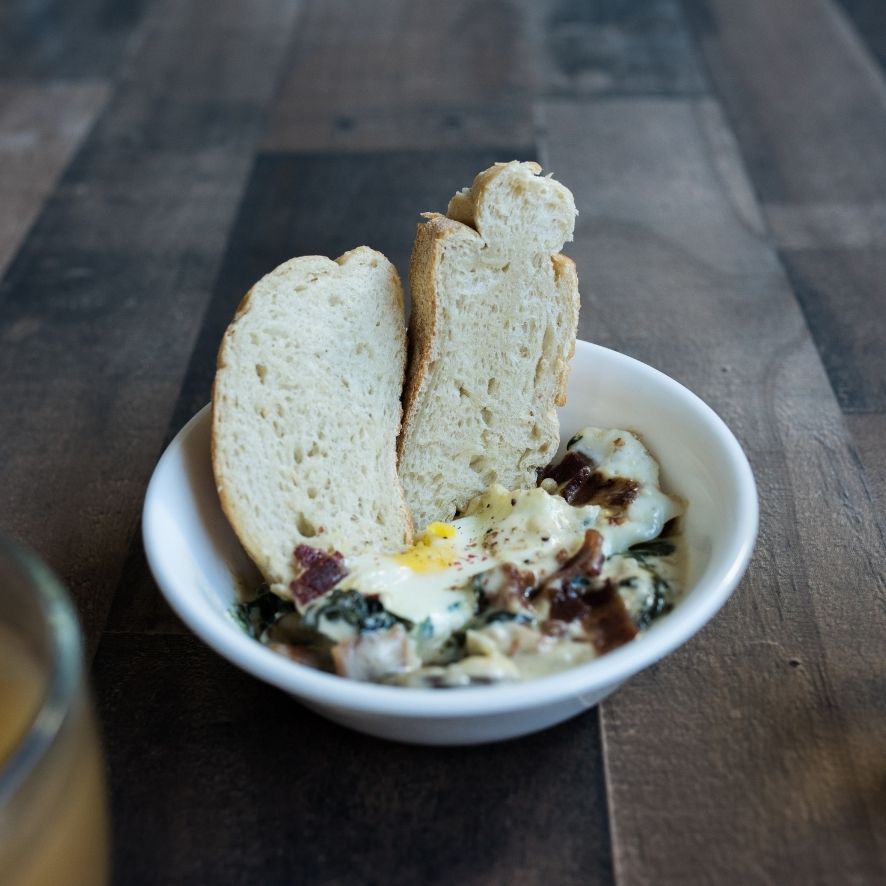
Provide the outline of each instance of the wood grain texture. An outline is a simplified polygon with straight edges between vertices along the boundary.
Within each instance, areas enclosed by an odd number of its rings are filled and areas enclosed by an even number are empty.
[[[23,240],[64,168],[74,154],[105,104],[109,94],[109,85],[101,81],[32,83],[0,80],[0,277]]]
[[[883,6],[880,0],[832,0],[842,9],[869,50],[878,61],[881,67],[886,71],[886,18],[884,14]]]
[[[743,172],[721,148],[730,142],[716,108],[706,100],[632,100],[597,104],[551,103],[547,109],[550,161],[575,191],[580,212],[573,249],[586,299],[582,330],[667,371],[706,399],[737,433],[754,467],[761,500],[761,530],[751,570],[724,611],[682,650],[638,677],[603,704],[604,749],[617,880],[624,883],[743,882],[831,882],[879,882],[886,874],[884,767],[886,662],[882,654],[886,621],[883,540],[876,512],[830,386],[778,258],[732,196]]]
[[[189,630],[173,611],[159,590],[149,570],[139,527],[132,540],[104,627],[104,633],[135,632],[142,634],[190,634]]]
[[[530,22],[529,32],[534,42],[532,62],[536,72],[536,94],[551,97],[584,97],[605,95],[700,94],[707,91],[706,81],[691,50],[691,39],[679,0],[605,0],[589,3],[578,0],[524,0],[522,5]]]
[[[876,412],[886,415],[886,271],[886,250],[882,249],[850,249],[782,250],[780,254],[793,288],[802,307],[842,409],[847,413]]]
[[[763,203],[838,204],[882,203],[886,197],[886,92],[880,71],[857,36],[829,0],[747,0],[738,4],[727,0],[684,0],[714,86],[739,141],[750,177]]]
[[[841,407],[848,413],[886,413],[886,363],[882,352],[886,334],[886,287],[883,282],[886,229],[886,87],[883,66],[872,59],[868,47],[881,59],[886,26],[881,6],[859,0],[799,2],[729,4],[718,0],[688,0],[687,6],[712,78],[735,130],[755,188],[763,201],[763,211]]]
[[[84,79],[113,76],[142,38],[141,27],[147,17],[146,12],[151,5],[157,5],[158,0],[79,0],[72,2],[65,0],[5,0],[0,6],[0,77],[43,79]]]
[[[886,246],[886,203],[850,204],[833,203],[817,204],[786,204],[768,203],[765,208],[765,216],[774,241],[783,249],[845,248],[860,249]]]
[[[503,146],[475,150],[323,154],[261,154],[256,159],[206,312],[171,419],[169,438],[209,400],[220,339],[244,293],[262,276],[294,255],[320,254],[334,257],[363,243],[379,250],[394,263],[407,287],[409,258],[420,211],[445,208],[452,193],[471,182],[476,173],[502,158],[535,159],[533,147]],[[126,578],[120,582],[107,628],[116,631],[178,631],[182,628],[150,582],[137,578],[144,562],[140,541],[136,538],[127,561]]]
[[[452,749],[412,747],[362,737],[315,716],[278,691],[234,669],[192,637],[117,635],[106,637],[96,658],[94,673],[112,787],[114,861],[119,882],[127,885],[216,883],[273,886],[286,883],[441,884],[604,884],[612,882],[604,808],[600,805],[602,772],[596,717],[593,712],[540,735],[497,746]]]
[[[531,80],[524,9],[518,0],[490,0],[481,4],[465,0],[440,3],[433,0],[385,0],[357,4],[342,0],[311,0],[307,3],[290,55],[281,91],[271,110],[265,151],[364,151],[460,148],[532,143]]]
[[[883,257],[886,252],[886,14],[875,0],[493,0],[489,2],[222,0],[11,0],[0,4],[0,276],[0,526],[34,545],[72,588],[92,650],[106,625],[93,670],[110,767],[118,883],[615,883],[886,883],[886,603],[883,520],[886,486]],[[620,689],[603,708],[540,735],[486,748],[422,749],[377,741],[337,728],[227,664],[186,632],[152,584],[136,532],[145,484],[165,441],[207,400],[218,340],[245,288],[280,261],[300,252],[338,253],[363,241],[381,249],[404,271],[419,210],[438,207],[491,161],[534,156],[575,191],[581,213],[569,253],[578,263],[583,295],[581,335],[657,364],[707,399],[736,431],[755,468],[762,504],[761,535],[749,573],[722,613],[689,644]]]
[[[857,447],[872,496],[878,507],[881,516],[886,513],[886,444],[886,414],[849,414],[847,418],[847,423]]]
[[[4,433],[0,439],[0,525],[27,541],[49,561],[73,592],[85,629],[89,649],[94,649],[136,525],[144,487],[160,449],[203,310],[208,298],[260,131],[261,111],[273,90],[275,63],[282,55],[294,17],[294,7],[282,0],[264,0],[251,6],[249,26],[242,38],[226,22],[238,7],[236,3],[167,3],[155,8],[146,25],[148,33],[106,111],[62,179],[0,286],[0,404]],[[185,113],[205,99],[211,102],[211,117]]]

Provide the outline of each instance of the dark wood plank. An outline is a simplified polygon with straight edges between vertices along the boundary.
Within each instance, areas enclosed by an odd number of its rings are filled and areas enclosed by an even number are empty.
[[[725,611],[683,649],[636,678],[602,705],[602,727],[617,880],[627,883],[742,882],[880,882],[886,877],[886,805],[882,791],[882,747],[886,738],[884,545],[877,514],[832,390],[781,265],[736,195],[749,192],[716,106],[706,100],[611,100],[604,103],[548,103],[548,154],[560,177],[574,189],[580,214],[572,252],[584,285],[583,331],[662,368],[704,397],[736,431],[754,465],[761,499],[761,532],[750,571]]]
[[[116,877],[121,884],[223,884],[346,883],[587,884],[612,882],[604,809],[598,805],[602,784],[600,745],[594,712],[539,735],[497,746],[451,749],[413,747],[366,738],[328,723],[281,693],[231,667],[192,637],[107,635],[95,660],[96,689],[111,777]]]
[[[152,10],[145,39],[107,109],[62,180],[0,286],[0,327],[4,331],[0,358],[0,405],[4,430],[0,445],[0,525],[28,541],[51,563],[74,593],[91,650],[97,641],[135,529],[145,484],[160,450],[203,311],[213,283],[260,132],[261,112],[273,89],[276,69],[294,20],[294,8],[284,0],[267,0],[251,5],[249,27],[239,30],[228,25],[240,5],[232,2],[165,3]],[[206,114],[190,113],[206,104]]]
[[[530,91],[532,78],[523,4],[514,0],[493,0],[480,4],[467,0],[440,3],[435,0],[385,0],[357,4],[342,0],[308,0],[292,50],[282,89],[270,112],[266,151],[318,151],[439,149],[533,143],[534,138]]]
[[[886,243],[886,203],[875,203],[859,204],[830,202],[813,204],[768,204],[765,208],[766,220],[774,241],[783,249],[845,248],[850,249],[882,248]]]
[[[886,444],[886,414],[849,414],[846,420],[858,449],[872,496],[877,504],[881,515],[886,513]]]
[[[883,112],[884,88],[881,74],[852,29],[847,27],[829,0],[747,0],[738,4],[729,0],[684,0],[713,84],[739,140],[751,179],[763,203],[800,203],[868,204],[886,201],[886,116]]]
[[[171,609],[160,592],[151,575],[144,551],[140,530],[132,540],[104,628],[105,633],[128,632],[137,632],[141,634],[188,634],[189,630]]]
[[[886,249],[848,250],[823,248],[812,250],[781,250],[781,257],[794,290],[799,300],[843,412],[877,412],[886,415]]]
[[[878,0],[833,0],[844,12],[865,44],[884,70],[886,70],[886,17],[884,13],[883,4]]]
[[[600,0],[591,4],[580,0],[528,0],[522,4],[531,22],[530,32],[535,43],[533,56],[538,72],[538,92],[548,97],[584,97],[596,95],[630,95],[701,94],[707,90],[707,85],[691,47],[691,39],[679,0]]]
[[[882,344],[886,337],[886,289],[882,282],[886,242],[886,84],[883,67],[872,59],[867,48],[881,53],[886,27],[881,5],[858,0],[801,2],[731,4],[716,0],[686,0],[705,59],[740,142],[754,186],[764,202],[763,211],[843,411],[886,413],[886,372]],[[847,21],[843,8],[854,18],[858,30]]]
[[[445,208],[454,191],[471,182],[476,173],[502,158],[534,159],[534,147],[503,146],[469,150],[326,154],[262,154],[256,159],[176,404],[170,427],[170,436],[209,400],[219,343],[239,301],[255,281],[291,256],[309,254],[336,256],[363,243],[381,251],[396,265],[406,286],[409,256],[420,211]],[[135,541],[127,563],[126,577],[120,584],[108,624],[109,630],[177,630],[181,628],[151,585],[138,575],[144,561],[139,539]]]
[[[79,146],[107,101],[110,87],[104,81],[35,83],[0,80],[0,277],[16,252],[61,173]]]
[[[73,3],[66,0],[6,0],[0,7],[0,77],[51,79],[76,79],[112,76],[137,43],[147,10],[156,0],[82,0]]]

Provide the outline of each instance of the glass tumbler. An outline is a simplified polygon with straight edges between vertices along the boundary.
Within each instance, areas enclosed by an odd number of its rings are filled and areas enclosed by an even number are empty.
[[[34,554],[0,534],[0,882],[6,886],[35,886],[65,884],[72,886],[101,886],[108,881],[109,851],[106,790],[103,763],[84,673],[79,627],[71,602],[57,579]]]

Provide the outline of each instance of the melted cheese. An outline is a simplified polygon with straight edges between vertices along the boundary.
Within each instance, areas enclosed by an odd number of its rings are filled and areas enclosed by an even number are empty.
[[[436,524],[448,527],[444,534],[439,528],[425,533],[415,545],[395,554],[371,554],[348,559],[349,575],[337,586],[345,590],[356,589],[365,595],[377,595],[386,610],[417,625],[429,619],[435,636],[441,640],[463,626],[474,614],[476,602],[471,583],[471,577],[504,563],[511,563],[540,577],[554,572],[562,559],[575,553],[582,543],[586,529],[594,524],[600,509],[595,506],[577,508],[541,489],[510,491],[499,485],[495,485],[471,502],[464,516],[448,524]]]
[[[337,587],[343,590],[357,590],[367,596],[377,596],[385,610],[413,624],[411,638],[427,661],[453,633],[464,628],[476,613],[476,600],[472,578],[506,562],[523,572],[532,571],[537,582],[552,574],[579,549],[589,528],[602,534],[606,556],[626,551],[630,546],[658,537],[666,521],[682,512],[681,506],[658,488],[658,466],[637,438],[627,431],[586,428],[572,442],[572,447],[587,456],[604,477],[628,477],[638,484],[637,494],[618,519],[597,504],[574,506],[543,488],[510,490],[496,484],[470,502],[463,515],[449,523],[431,523],[415,545],[395,553],[364,555],[347,559],[348,574]],[[518,652],[519,668],[500,648],[486,647],[476,637],[469,658],[458,663],[459,674],[480,673],[484,662],[501,678],[523,672],[526,676],[564,667],[592,654],[587,644],[560,643]],[[334,640],[342,640],[342,627],[320,624],[320,629]]]
[[[625,477],[636,481],[639,485],[637,496],[628,506],[626,518],[622,523],[610,523],[606,515],[602,515],[595,527],[604,538],[604,553],[608,555],[623,552],[633,545],[656,538],[661,532],[666,522],[682,513],[682,505],[659,489],[659,466],[635,435],[626,431],[588,427],[573,438],[571,449],[582,453],[593,461],[597,470],[606,478]]]

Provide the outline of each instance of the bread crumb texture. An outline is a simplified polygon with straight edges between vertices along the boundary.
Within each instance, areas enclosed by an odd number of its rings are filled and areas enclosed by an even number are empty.
[[[413,312],[410,328],[411,352],[405,401],[404,427],[399,444],[399,473],[416,528],[451,517],[492,482],[516,489],[535,485],[536,469],[549,463],[560,443],[556,407],[564,402],[568,367],[574,349],[579,303],[575,263],[558,253],[572,237],[576,212],[572,192],[552,178],[541,176],[539,164],[516,161],[498,164],[477,175],[472,186],[455,194],[445,216],[429,212],[418,230],[410,271]]]
[[[239,538],[274,590],[284,594],[295,574],[293,551],[299,542],[353,554],[375,548],[394,549],[409,539],[409,523],[396,473],[395,444],[400,422],[400,396],[406,355],[402,289],[395,269],[381,254],[362,246],[334,260],[313,256],[291,259],[267,275],[252,289],[223,337],[213,393],[213,466],[222,506]]]

